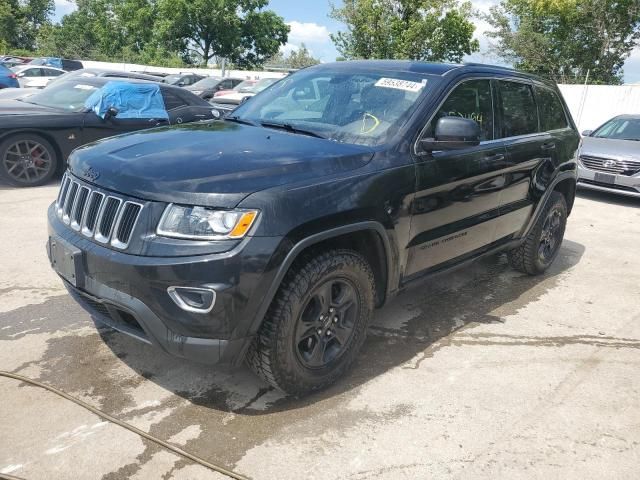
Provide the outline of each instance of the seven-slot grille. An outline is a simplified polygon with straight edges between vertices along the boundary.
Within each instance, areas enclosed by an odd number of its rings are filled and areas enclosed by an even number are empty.
[[[101,192],[72,179],[68,173],[63,176],[60,192],[56,204],[58,217],[73,229],[80,232],[85,236],[104,244],[108,244],[119,249],[127,248],[143,206],[138,203],[126,200],[110,194]]]
[[[626,160],[618,160],[582,155],[580,159],[583,165],[587,168],[593,170],[614,174],[629,176],[635,175],[636,173],[640,172],[640,161]]]

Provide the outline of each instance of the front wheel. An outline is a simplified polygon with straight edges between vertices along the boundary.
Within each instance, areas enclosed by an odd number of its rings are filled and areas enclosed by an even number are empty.
[[[20,134],[8,138],[0,143],[0,177],[13,186],[22,187],[30,187],[42,185],[51,180],[57,169],[58,161],[55,149],[46,139],[34,134]]]
[[[511,266],[517,270],[531,275],[543,274],[555,259],[560,249],[564,236],[568,214],[566,200],[560,192],[553,192],[542,213],[520,246],[508,252],[508,256]]]
[[[354,361],[364,341],[367,327],[374,305],[374,282],[371,268],[364,258],[356,252],[348,250],[333,250],[313,255],[305,256],[301,261],[297,261],[288,273],[269,309],[259,332],[247,356],[247,363],[261,377],[272,385],[287,393],[300,396],[327,387],[344,374]]]

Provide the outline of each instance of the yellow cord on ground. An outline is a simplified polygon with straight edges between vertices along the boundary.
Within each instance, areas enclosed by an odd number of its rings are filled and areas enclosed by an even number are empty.
[[[237,480],[249,480],[247,477],[209,462],[153,436],[139,429],[104,412],[81,400],[73,397],[55,388],[45,384],[20,375],[4,371],[0,371],[0,376],[10,378],[16,380],[45,389],[82,407],[90,411],[96,415],[108,421],[128,430],[173,452],[178,455],[188,459],[207,468]],[[4,475],[0,473],[0,479]],[[7,474],[5,478],[11,478]]]

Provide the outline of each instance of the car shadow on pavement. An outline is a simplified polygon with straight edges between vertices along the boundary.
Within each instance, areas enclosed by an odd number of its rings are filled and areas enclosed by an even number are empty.
[[[287,396],[262,382],[244,367],[229,371],[196,364],[173,358],[111,330],[99,329],[104,341],[123,362],[142,376],[198,406],[220,411],[244,415],[258,415],[304,408],[319,402],[331,401],[396,367],[416,368],[419,363],[424,362],[446,343],[451,334],[462,329],[472,329],[475,325],[491,323],[504,323],[506,317],[534,301],[554,287],[566,272],[579,263],[586,249],[582,244],[565,240],[557,258],[549,270],[543,276],[531,277],[510,269],[505,254],[486,257],[459,270],[433,277],[409,288],[376,313],[370,326],[366,343],[352,371],[327,390],[300,399]]]
[[[576,195],[582,198],[609,204],[636,208],[640,208],[640,197],[636,198],[612,193],[582,188],[577,188]]]

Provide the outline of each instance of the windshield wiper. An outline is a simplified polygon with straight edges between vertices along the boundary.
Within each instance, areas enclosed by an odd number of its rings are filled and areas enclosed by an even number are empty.
[[[224,120],[230,121],[238,123],[252,126],[256,126],[256,123],[248,120],[243,119],[236,115],[232,116],[223,117],[223,121]]]
[[[281,129],[289,132],[294,133],[310,136],[317,138],[325,139],[327,138],[313,131],[299,128],[287,123],[281,123],[264,121],[259,124],[266,128],[270,128]]]

